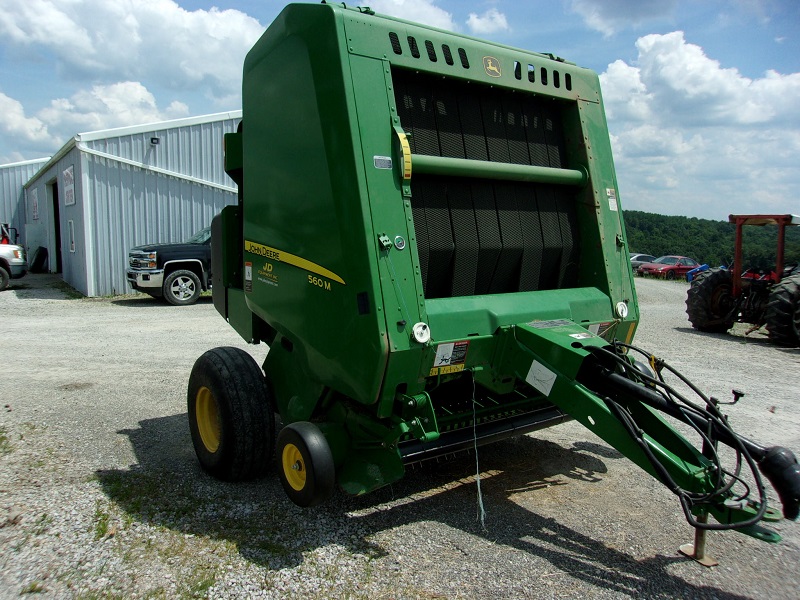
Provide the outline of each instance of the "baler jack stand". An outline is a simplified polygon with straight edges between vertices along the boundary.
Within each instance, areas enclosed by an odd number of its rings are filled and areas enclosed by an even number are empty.
[[[681,545],[679,548],[680,553],[694,560],[700,564],[708,568],[716,566],[720,563],[712,557],[706,555],[706,540],[707,530],[696,527],[694,543]],[[697,521],[701,523],[707,523],[709,514],[705,512],[698,516]]]

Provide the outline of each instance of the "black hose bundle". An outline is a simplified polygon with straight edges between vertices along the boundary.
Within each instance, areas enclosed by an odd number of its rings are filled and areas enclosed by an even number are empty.
[[[767,509],[767,497],[761,474],[766,476],[778,493],[783,506],[784,517],[795,520],[800,513],[800,465],[794,455],[787,449],[778,447],[766,448],[734,432],[725,416],[720,412],[716,400],[707,396],[678,371],[663,361],[637,347],[614,341],[612,350],[599,347],[586,347],[600,362],[601,376],[594,381],[607,381],[613,390],[620,390],[692,427],[703,441],[702,454],[710,461],[715,478],[711,491],[700,493],[681,488],[658,458],[629,410],[605,393],[600,394],[610,410],[640,447],[650,463],[658,479],[679,498],[686,520],[698,529],[723,530],[748,527],[760,521]],[[742,464],[747,465],[758,492],[755,515],[739,522],[721,524],[704,522],[695,518],[691,509],[705,505],[718,505],[722,502],[737,504],[750,502],[751,489],[741,477]],[[701,400],[702,404],[691,401],[666,382],[662,374],[665,370],[675,376]],[[717,449],[718,441],[728,445],[736,452],[736,467],[732,472],[723,467]],[[646,358],[652,372],[626,357],[624,351],[637,352]],[[737,496],[731,496],[731,490],[738,483],[745,490]]]

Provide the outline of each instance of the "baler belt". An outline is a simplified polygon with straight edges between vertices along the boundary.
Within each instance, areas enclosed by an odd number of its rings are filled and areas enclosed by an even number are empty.
[[[576,279],[577,237],[577,215],[571,190],[551,184],[418,174],[411,177],[412,209],[425,298],[452,297],[570,287]],[[558,112],[546,102],[532,95],[511,94],[498,88],[483,87],[395,68],[392,72],[396,100],[402,128],[409,136],[412,154],[562,169],[563,143]]]

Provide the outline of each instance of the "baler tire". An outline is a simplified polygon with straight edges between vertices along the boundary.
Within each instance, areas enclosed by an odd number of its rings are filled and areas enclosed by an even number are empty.
[[[254,479],[264,474],[272,459],[275,439],[274,402],[261,369],[252,357],[242,349],[230,347],[219,347],[206,352],[196,360],[190,375],[187,394],[188,416],[193,445],[201,467],[212,476],[225,481],[240,481]]]
[[[733,306],[732,283],[732,278],[729,271],[718,269],[711,269],[699,274],[691,283],[691,286],[687,292],[686,305],[686,312],[693,327],[700,331],[714,333],[726,333],[733,325],[733,319],[727,316]]]
[[[277,444],[280,480],[285,491],[290,500],[301,507],[310,507],[318,505],[330,498],[334,491],[336,477],[333,456],[327,441],[318,427],[311,422],[295,422],[286,426],[279,432]]]
[[[4,291],[8,287],[10,279],[10,276],[8,272],[5,268],[0,266],[0,291]]]
[[[202,285],[199,278],[193,271],[187,270],[178,270],[169,274],[165,279],[162,287],[163,293],[163,297],[171,304],[177,306],[187,306],[196,303],[202,291]]]
[[[771,341],[782,346],[793,347],[800,345],[800,275],[793,275],[782,280],[772,288],[765,313],[765,322],[769,337]]]

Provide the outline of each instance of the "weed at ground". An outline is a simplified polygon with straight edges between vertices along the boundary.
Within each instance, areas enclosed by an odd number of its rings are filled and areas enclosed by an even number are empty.
[[[0,455],[6,455],[12,452],[14,448],[11,443],[9,438],[7,429],[4,427],[0,427]]]

